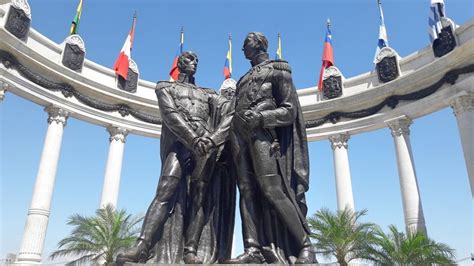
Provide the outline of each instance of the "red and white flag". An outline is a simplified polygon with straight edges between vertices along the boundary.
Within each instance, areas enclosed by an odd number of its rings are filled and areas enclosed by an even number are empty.
[[[330,21],[328,17],[327,24],[327,29],[326,36],[323,48],[322,63],[319,79],[318,85],[318,89],[321,93],[322,92],[323,86],[323,78],[324,70],[329,67],[334,65],[334,59],[332,43],[332,35],[330,29]]]
[[[132,27],[123,46],[119,55],[113,67],[113,68],[116,73],[116,75],[121,76],[124,80],[125,78],[126,81],[128,72],[129,66],[129,58],[131,58],[131,52],[133,44],[135,30],[136,22],[136,13],[133,18]]]

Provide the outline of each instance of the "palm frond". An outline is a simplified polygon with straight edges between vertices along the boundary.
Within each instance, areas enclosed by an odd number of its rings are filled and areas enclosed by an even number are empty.
[[[70,235],[59,241],[57,250],[52,253],[49,257],[53,260],[59,257],[74,256],[79,258],[71,262],[73,265],[88,262],[96,262],[100,259],[105,259],[105,263],[111,263],[119,251],[131,246],[138,236],[139,230],[137,224],[143,220],[143,216],[139,217],[127,214],[125,210],[115,210],[114,206],[109,205],[104,208],[97,210],[94,216],[91,217],[75,214],[69,217],[67,224],[74,226]]]

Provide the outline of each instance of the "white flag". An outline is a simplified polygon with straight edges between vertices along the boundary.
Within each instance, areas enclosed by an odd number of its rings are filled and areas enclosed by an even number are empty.
[[[388,39],[384,21],[384,17],[382,8],[381,1],[378,1],[380,16],[379,35],[378,42],[376,50],[374,57],[374,63],[375,65],[376,61],[377,56],[382,48],[388,46]]]
[[[430,12],[429,21],[428,19],[429,29],[429,35],[431,43],[436,39],[437,39],[440,32],[441,32],[442,26],[441,21],[441,17],[446,17],[445,13],[444,2],[443,0],[431,0]]]

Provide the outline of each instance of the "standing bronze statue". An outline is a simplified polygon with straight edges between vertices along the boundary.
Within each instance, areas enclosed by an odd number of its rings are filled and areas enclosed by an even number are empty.
[[[308,152],[306,134],[301,108],[292,78],[289,64],[282,60],[269,60],[267,51],[268,41],[262,33],[254,32],[248,34],[244,42],[243,51],[246,58],[250,60],[252,67],[239,81],[237,85],[235,110],[230,137],[233,155],[237,170],[237,180],[240,193],[240,209],[242,221],[242,229],[245,252],[236,258],[226,262],[239,264],[258,263],[311,263],[316,262],[309,238],[310,230],[306,222],[307,207],[305,201],[305,193],[308,189],[309,173]]]
[[[157,82],[156,91],[160,113],[163,121],[160,142],[162,169],[156,194],[147,211],[140,236],[134,246],[117,256],[117,263],[122,264],[126,262],[149,262],[170,264],[189,263],[197,264],[218,262],[229,258],[232,241],[235,197],[235,182],[222,181],[213,174],[220,146],[227,140],[233,109],[228,100],[216,94],[214,90],[201,88],[195,85],[193,77],[197,69],[198,57],[192,52],[185,52],[178,58],[179,77],[176,82]],[[220,105],[219,111],[215,110]]]

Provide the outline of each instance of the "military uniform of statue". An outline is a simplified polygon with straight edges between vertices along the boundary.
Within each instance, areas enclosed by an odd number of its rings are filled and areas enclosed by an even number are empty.
[[[305,219],[307,209],[304,194],[308,188],[308,154],[306,136],[301,109],[291,75],[291,68],[285,60],[269,60],[266,51],[269,44],[262,33],[249,33],[245,39],[243,51],[247,59],[251,60],[252,67],[237,83],[235,114],[232,123],[230,137],[234,159],[237,167],[238,185],[240,192],[240,206],[245,253],[227,263],[285,263],[289,261],[299,263],[313,263],[315,259],[309,238],[309,229]]]
[[[117,257],[117,262],[122,263],[127,261],[140,262],[146,262],[151,254],[150,249],[157,242],[156,235],[163,227],[173,210],[178,187],[190,187],[185,218],[185,228],[178,232],[173,232],[171,237],[183,237],[178,235],[184,232],[184,263],[203,263],[197,255],[198,244],[205,222],[203,204],[205,200],[207,184],[212,175],[213,168],[215,163],[216,148],[226,140],[231,117],[224,119],[216,128],[212,128],[212,106],[219,96],[212,90],[200,88],[195,85],[193,76],[197,66],[197,56],[191,52],[185,52],[179,57],[178,66],[180,73],[177,82],[157,82],[156,93],[163,122],[160,141],[162,168],[156,195],[149,207],[145,217],[141,233],[136,245]],[[170,260],[164,262],[171,263],[180,263],[181,257],[178,261]],[[190,176],[190,182],[182,181]]]

